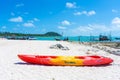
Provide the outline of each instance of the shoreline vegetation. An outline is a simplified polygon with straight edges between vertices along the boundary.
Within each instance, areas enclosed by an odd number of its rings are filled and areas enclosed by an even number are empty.
[[[48,32],[44,34],[34,34],[22,33],[17,33],[5,32],[0,32],[0,36],[6,37],[7,36],[13,36],[11,37],[20,36],[42,36],[40,37],[49,36],[62,36],[62,35],[55,32]]]
[[[0,38],[3,38],[15,40],[33,40],[31,39],[36,40],[34,39],[39,40],[40,40],[40,37],[43,41],[44,39],[47,40],[51,40],[62,41],[60,40],[67,41],[71,41],[86,42],[120,42],[120,37],[113,37],[110,35],[105,35],[101,34],[97,36],[92,35],[88,36],[63,36],[63,34],[60,34],[56,32],[49,32],[42,34],[34,34],[22,33],[18,33],[4,32],[0,32]]]
[[[48,32],[44,34],[30,34],[20,33],[16,33],[4,32],[0,32],[0,38],[3,38],[11,40],[37,40],[36,36],[37,37],[52,37],[55,36],[60,37],[63,36],[55,32]]]
[[[67,41],[72,41],[85,42],[83,41],[87,42],[91,42],[89,41],[96,42],[100,42],[101,41],[105,42],[109,42],[113,41],[111,42],[115,41],[118,42],[116,41],[120,42],[120,38],[118,37],[112,37],[111,34],[107,35],[105,35],[101,34],[97,36],[92,35],[94,36],[90,35],[91,36],[63,36],[63,34],[60,34],[56,32],[49,32],[42,34],[34,34],[22,33],[18,33],[4,32],[0,32],[0,38],[3,38],[17,40],[29,40],[30,37],[30,40],[33,39],[35,40],[36,37],[36,41],[37,40],[40,40],[38,39],[37,38],[41,37],[42,38],[43,37],[44,38],[49,37],[50,41],[51,40],[55,40],[58,41],[62,40]],[[55,38],[52,38],[50,39],[50,37],[54,37]],[[43,40],[45,39],[41,39]]]
[[[85,42],[80,40],[80,36],[78,36],[78,41],[73,41],[75,40],[72,41],[68,38],[70,37],[62,37],[64,36],[56,32],[48,32],[44,34],[28,34],[18,33],[4,32],[0,32],[0,37],[3,38],[15,40],[38,40],[34,37],[38,36],[41,37],[54,37],[54,40],[59,41],[67,41],[75,43],[74,42],[81,44],[88,45],[89,46],[96,45],[109,47],[117,49],[120,49],[120,41],[116,42],[118,41],[112,41],[111,38],[110,40],[111,36],[110,34],[110,38],[106,36],[105,35],[101,35],[100,33],[98,40],[97,41],[93,41],[95,40],[90,36],[90,40],[92,41],[87,41]],[[93,40],[91,40],[92,38]],[[62,38],[64,39],[61,39]]]

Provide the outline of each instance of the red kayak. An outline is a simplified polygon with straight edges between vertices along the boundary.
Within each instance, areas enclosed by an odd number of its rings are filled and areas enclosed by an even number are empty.
[[[65,66],[93,66],[102,65],[106,65],[111,63],[114,61],[110,58],[101,56],[95,56],[97,55],[93,56],[51,56],[37,55],[25,55],[19,54],[18,57],[22,60],[28,63],[36,64],[45,65],[50,65]]]

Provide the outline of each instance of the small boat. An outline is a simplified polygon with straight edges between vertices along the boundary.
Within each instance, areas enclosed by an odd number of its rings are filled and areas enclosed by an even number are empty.
[[[52,56],[38,55],[25,55],[19,54],[18,57],[22,60],[28,63],[37,64],[42,65],[46,65],[61,66],[93,66],[102,65],[106,65],[111,63],[114,61],[110,58],[101,56],[93,55],[95,56]]]
[[[120,38],[118,37],[114,38],[117,40],[120,40]]]
[[[28,40],[37,40],[37,38],[33,37],[28,37]]]

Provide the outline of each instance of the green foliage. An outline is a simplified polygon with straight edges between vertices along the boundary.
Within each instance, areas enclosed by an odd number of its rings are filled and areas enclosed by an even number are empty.
[[[48,32],[43,35],[47,36],[61,36],[61,35],[55,32]]]
[[[55,32],[48,32],[44,34],[29,34],[17,33],[4,32],[0,32],[0,36],[61,36],[61,35]]]

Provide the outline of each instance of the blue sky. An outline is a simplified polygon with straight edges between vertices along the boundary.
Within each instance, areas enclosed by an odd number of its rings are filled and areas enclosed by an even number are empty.
[[[111,33],[114,36],[119,36],[120,34],[120,0],[0,0],[0,32],[11,32],[30,33],[36,33],[40,34],[45,33],[51,31],[57,32],[61,34],[62,32],[64,36],[71,36],[90,35],[99,35],[100,33],[107,34]]]

